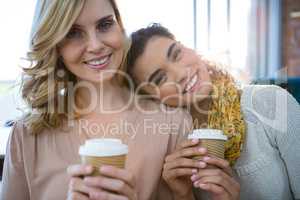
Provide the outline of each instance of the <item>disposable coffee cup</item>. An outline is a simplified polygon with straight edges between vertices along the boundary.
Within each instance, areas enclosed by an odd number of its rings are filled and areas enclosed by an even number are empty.
[[[198,139],[202,141],[199,144],[199,146],[204,147],[207,149],[209,157],[210,156],[217,157],[223,159],[224,159],[225,145],[226,140],[227,142],[227,136],[225,136],[221,130],[215,129],[194,129],[192,133],[188,135],[188,139]],[[202,158],[202,156],[195,156],[194,159],[201,160]]]
[[[79,154],[81,157],[82,164],[88,164],[94,166],[94,170],[91,176],[95,176],[100,175],[99,170],[99,168],[103,165],[107,165],[114,166],[120,168],[124,168],[127,154],[128,154],[128,146],[122,143],[122,141],[118,139],[114,139],[107,138],[103,139],[94,139],[86,140],[84,145],[80,146],[79,150]]]

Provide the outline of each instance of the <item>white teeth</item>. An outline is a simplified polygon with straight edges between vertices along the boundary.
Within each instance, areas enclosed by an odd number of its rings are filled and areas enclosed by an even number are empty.
[[[104,58],[99,60],[88,61],[87,64],[92,65],[101,65],[107,62],[109,58],[109,56],[108,56]]]
[[[197,82],[198,78],[198,75],[194,75],[190,81],[187,85],[185,90],[188,91],[192,88],[194,87]]]

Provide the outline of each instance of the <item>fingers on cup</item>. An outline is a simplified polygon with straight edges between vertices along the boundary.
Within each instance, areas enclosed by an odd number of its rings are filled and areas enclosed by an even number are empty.
[[[188,147],[192,147],[193,146],[198,145],[200,140],[198,139],[186,139],[188,140],[183,140],[185,141],[181,142],[178,149],[183,149]]]
[[[203,147],[189,147],[191,148],[187,148],[177,151],[170,155],[166,157],[165,161],[168,162],[172,161],[179,158],[191,158],[195,156],[202,156],[206,155],[207,151],[207,149]]]
[[[132,187],[135,187],[136,185],[136,180],[133,174],[129,171],[125,169],[121,169],[113,166],[102,166],[100,169],[100,173],[104,176],[105,176],[121,180],[128,184]]]
[[[73,192],[69,194],[67,200],[89,200],[91,199],[87,196],[78,192]]]
[[[174,169],[166,171],[163,172],[163,176],[165,180],[174,179],[180,177],[186,176],[190,176],[197,173],[198,170],[197,169],[185,168],[176,168],[178,169]]]
[[[89,192],[89,191],[88,187],[84,184],[82,179],[77,177],[73,177],[70,179],[69,186],[69,193],[73,193],[76,192],[74,193],[88,194]]]
[[[220,194],[226,193],[226,190],[222,187],[214,184],[208,183],[201,183],[197,186],[200,188],[207,191],[211,192],[215,194],[222,195]]]
[[[199,187],[200,184],[206,184],[208,183],[217,185],[223,188],[229,193],[233,195],[236,193],[239,193],[240,187],[238,182],[232,177],[231,177],[226,173],[220,169],[205,169],[200,171],[199,171],[197,175],[195,175],[193,180],[192,180],[195,187]]]
[[[93,171],[93,167],[90,165],[79,164],[77,165],[72,165],[67,168],[67,173],[71,176],[83,176],[90,175]]]
[[[194,182],[194,186],[206,190],[219,194],[225,193],[231,196],[238,196],[240,189],[239,190],[239,185],[237,185],[231,182],[230,180],[223,177],[217,176],[211,176],[209,177],[205,177],[196,182]],[[205,185],[204,187],[202,186]]]
[[[101,191],[99,192],[106,191],[110,191],[128,196],[130,195],[132,188],[130,188],[128,184],[125,183],[125,182],[118,179],[111,178],[99,176],[95,177],[88,177],[84,178],[84,183],[88,186],[92,188],[101,188]],[[93,192],[96,193],[100,191],[96,190],[92,190],[89,193]]]
[[[166,162],[164,165],[164,170],[168,170],[178,168],[193,168],[197,169],[200,168],[204,168],[206,165],[206,163],[201,161],[193,160],[195,159],[185,158],[179,158],[175,160],[170,162]]]
[[[90,199],[101,199],[114,200],[112,199],[117,200],[125,200],[129,199],[121,195],[109,192],[96,190],[92,190],[90,193]]]
[[[216,167],[220,168],[230,176],[233,176],[233,172],[229,162],[227,160],[215,157],[210,156],[212,157],[205,156],[202,160],[207,163],[207,164],[216,166]]]

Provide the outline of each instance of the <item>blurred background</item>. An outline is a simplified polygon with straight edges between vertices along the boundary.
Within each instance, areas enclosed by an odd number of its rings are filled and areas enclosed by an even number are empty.
[[[300,0],[150,0],[117,0],[119,5],[128,36],[132,32],[153,22],[160,23],[170,29],[182,43],[204,54],[228,65],[228,70],[243,83],[270,84],[276,84],[287,89],[300,101]],[[19,83],[21,79],[21,68],[24,64],[24,58],[28,48],[30,31],[36,0],[21,1],[17,0],[1,1],[0,14],[1,29],[0,36],[0,57],[1,62],[0,85],[0,147],[4,147],[7,136],[5,127],[10,125],[9,121],[22,114],[22,103],[20,96]]]

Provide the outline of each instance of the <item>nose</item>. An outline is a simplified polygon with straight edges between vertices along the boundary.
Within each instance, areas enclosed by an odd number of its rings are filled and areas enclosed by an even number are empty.
[[[90,53],[100,53],[103,49],[105,45],[104,44],[101,38],[97,33],[90,33],[88,36],[87,47],[87,51]]]

